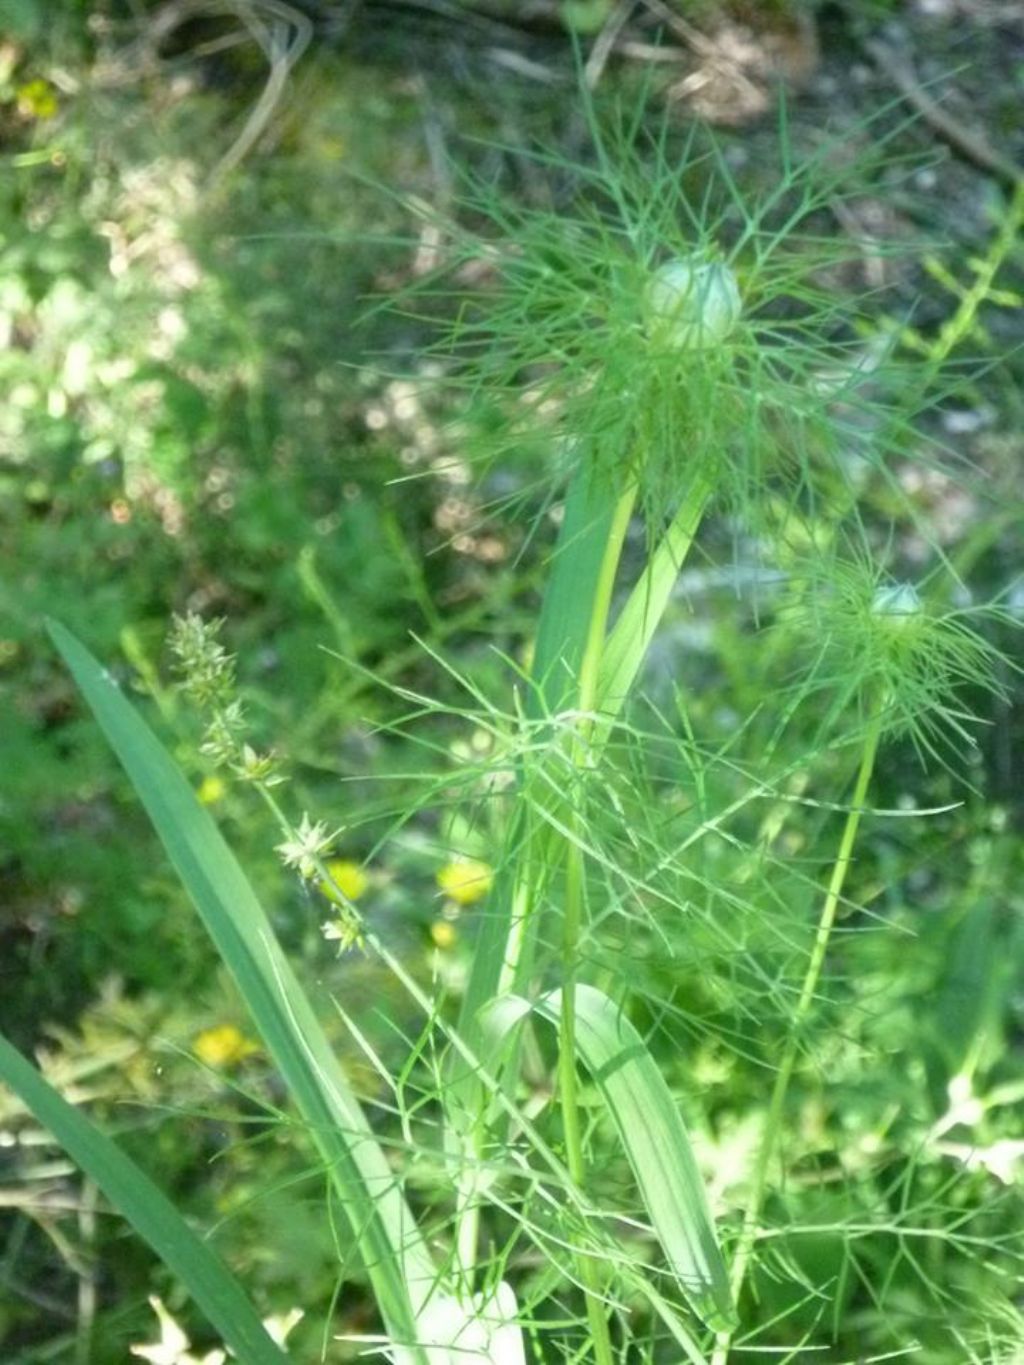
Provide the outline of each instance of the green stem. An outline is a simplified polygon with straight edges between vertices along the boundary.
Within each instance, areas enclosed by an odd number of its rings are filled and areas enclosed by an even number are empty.
[[[582,468],[571,485],[552,574],[546,590],[535,645],[534,686],[527,698],[527,715],[533,722],[550,718],[572,704],[579,711],[575,753],[593,765],[632,686],[710,499],[711,488],[697,477],[633,589],[611,632],[607,631],[609,608],[624,539],[638,491],[633,483],[615,500]],[[495,887],[495,903],[506,902],[507,911],[484,920],[460,1016],[459,1033],[476,1043],[480,1010],[495,995],[527,988],[535,910],[543,900],[564,840],[553,835],[546,820],[533,829],[530,791],[525,790],[517,813],[520,853],[509,883]],[[567,989],[562,996],[567,1005],[560,1044],[560,1093],[568,1116],[567,1147],[580,1153],[574,1062],[574,995]],[[478,1196],[470,1179],[460,1190],[456,1210],[456,1244],[459,1264],[466,1284],[472,1280],[479,1229]],[[563,955],[568,967],[566,986],[570,985],[582,913],[582,855],[576,839],[570,839]],[[469,1076],[453,1084],[450,1100],[469,1117],[462,1136],[475,1162],[481,1160],[486,1133],[486,1104]],[[595,1278],[587,1312],[600,1315],[605,1339],[607,1332]],[[517,1072],[515,1056],[502,1067],[506,1081]],[[534,799],[550,802],[550,792],[543,790]],[[595,1275],[597,1268],[588,1260],[585,1273]]]
[[[624,543],[638,492],[635,482],[631,482],[615,504],[606,547],[598,576],[579,679],[578,704],[581,713],[593,710],[597,694],[612,594]]]
[[[532,683],[524,702],[528,722],[542,724],[571,703],[584,657],[591,604],[585,597],[599,577],[615,506],[605,484],[585,465],[576,471],[567,492],[562,525],[543,598],[535,641]],[[484,1006],[502,990],[511,989],[522,950],[530,908],[538,899],[532,886],[545,862],[531,853],[544,854],[529,826],[530,801],[525,790],[515,810],[510,838],[524,851],[514,868],[499,876],[492,895],[496,913],[483,917],[460,1010],[459,1031],[470,1043],[479,1040],[479,1017]],[[455,1081],[459,1102],[472,1109],[471,1082]],[[524,773],[521,781],[526,785],[530,774]]]
[[[566,838],[566,878],[564,900],[562,954],[563,980],[560,1039],[560,1099],[570,1172],[578,1182],[582,1174],[583,1164],[576,1091],[574,982],[578,942],[583,918],[583,855],[579,840],[582,830],[583,790],[575,795]],[[572,766],[580,775],[589,764],[587,742],[591,726],[612,594],[622,549],[636,497],[636,485],[632,483],[617,501],[597,581],[578,682],[576,727],[571,748]]]
[[[483,1160],[482,1141],[482,1116],[469,1140],[472,1161],[468,1178],[460,1169],[457,1188],[455,1220],[456,1236],[456,1264],[461,1292],[467,1297],[472,1294],[480,1231],[480,1205],[476,1175],[479,1163]]]
[[[563,977],[559,1031],[559,1099],[568,1170],[575,1185],[583,1187],[585,1164],[577,1088],[575,990],[576,956],[583,915],[584,885],[584,860],[579,838],[582,833],[582,804],[584,793],[580,791],[574,806],[567,839],[562,953]],[[580,774],[588,764],[587,735],[591,726],[613,588],[637,492],[633,481],[616,503],[597,580],[578,684],[576,731],[572,744],[572,765]],[[579,1256],[579,1269],[585,1295],[595,1359],[599,1365],[611,1365],[613,1357],[605,1307],[600,1290],[600,1270],[591,1257],[584,1252]]]
[[[750,1191],[730,1276],[732,1295],[737,1304],[746,1278],[764,1201],[768,1172],[777,1147],[785,1099],[801,1046],[803,1030],[816,993],[850,864],[878,749],[881,725],[880,707],[868,726],[851,801],[830,879],[791,1028],[776,1075],[757,1153]],[[718,1335],[711,1365],[726,1365],[733,1335],[731,1330]]]

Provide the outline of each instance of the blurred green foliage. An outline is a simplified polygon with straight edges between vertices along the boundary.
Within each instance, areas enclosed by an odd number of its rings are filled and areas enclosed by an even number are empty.
[[[287,732],[300,758],[334,771],[357,718],[350,700],[363,681],[323,653],[325,644],[372,668],[437,624],[445,590],[465,609],[491,592],[501,568],[464,570],[431,518],[448,485],[431,474],[431,432],[412,385],[395,392],[384,377],[352,365],[372,347],[372,329],[352,338],[383,257],[379,239],[400,225],[396,208],[357,178],[392,174],[396,147],[404,147],[402,177],[416,176],[424,157],[410,126],[416,107],[399,89],[384,94],[370,74],[328,65],[299,86],[269,152],[221,190],[204,186],[205,160],[192,154],[215,141],[246,87],[168,99],[164,85],[84,89],[50,113],[8,102],[8,168],[0,195],[0,384],[8,397],[0,421],[0,517],[4,552],[0,657],[8,717],[0,742],[5,783],[3,932],[10,975],[19,982],[19,1018],[73,1018],[113,955],[134,985],[161,989],[201,971],[205,960],[175,916],[175,901],[107,760],[79,716],[40,630],[45,613],[70,622],[136,686],[150,687],[164,666],[162,643],[172,612],[189,607],[229,616],[255,721],[271,744]],[[7,79],[15,92],[49,68],[25,53]],[[175,723],[173,699],[162,696],[166,717]],[[421,478],[392,487],[391,480],[407,472]]]

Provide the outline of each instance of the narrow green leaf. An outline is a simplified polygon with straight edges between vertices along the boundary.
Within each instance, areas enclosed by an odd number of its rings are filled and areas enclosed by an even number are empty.
[[[576,688],[593,610],[593,601],[615,509],[622,491],[611,480],[583,465],[571,482],[565,501],[564,516],[541,609],[531,672],[537,688],[527,700],[527,715],[534,720],[559,711]]]
[[[558,711],[570,696],[583,657],[600,567],[621,489],[584,467],[576,473],[567,493],[564,517],[541,610],[532,669],[536,687],[527,700],[527,715],[535,720]],[[597,707],[602,719],[590,736],[591,753],[599,751],[634,684],[710,498],[711,488],[698,476],[679,507],[674,518],[615,621],[605,644],[598,680]],[[490,911],[480,927],[459,1023],[461,1035],[474,1044],[480,1011],[498,990],[514,910],[512,898],[518,882],[514,869],[501,876],[492,893]],[[518,819],[511,835],[513,844],[523,836]]]
[[[712,1328],[723,1331],[734,1325],[735,1317],[727,1271],[686,1127],[665,1081],[643,1038],[622,1012],[601,990],[581,983],[575,989],[577,1050],[600,1091],[621,1139],[651,1221],[668,1262],[696,1313]],[[515,995],[497,998],[484,1012],[484,1028],[493,1041],[510,1042],[520,1021],[532,1007]],[[533,1004],[533,1010],[558,1029],[562,992],[552,992]]]
[[[728,1277],[704,1188],[684,1123],[660,1070],[642,1038],[620,1008],[599,989],[581,983],[575,987],[577,1045],[581,1057],[601,1091],[620,1136],[663,1251],[694,1308],[711,1327],[724,1330],[736,1322]],[[542,998],[536,1009],[557,1027],[560,1016],[560,991]]]
[[[575,472],[567,491],[562,520],[541,607],[531,671],[533,683],[526,701],[526,717],[535,723],[557,713],[568,704],[578,684],[601,566],[619,494],[612,480],[597,473],[585,463]],[[519,868],[508,865],[501,870],[490,897],[489,912],[480,922],[459,1018],[459,1033],[474,1051],[480,1051],[479,1021],[481,1009],[498,994],[513,920],[524,912],[514,903],[522,888]],[[449,1114],[457,1129],[461,1127],[465,1116],[475,1114],[482,1097],[472,1078],[456,1064],[448,1101]],[[530,841],[528,801],[523,801],[514,815],[508,843],[513,846]],[[538,926],[534,916],[525,921],[521,960],[525,976]],[[529,772],[521,771],[520,782],[528,782]]]
[[[599,675],[597,708],[602,717],[602,731],[591,739],[598,744],[625,702],[636,679],[653,636],[658,627],[709,500],[710,488],[698,479],[682,504],[618,616],[606,642]]]
[[[213,1249],[194,1233],[157,1185],[80,1111],[68,1103],[6,1039],[0,1035],[0,1079],[13,1090],[41,1124],[48,1129],[79,1167],[91,1178],[173,1273],[181,1279],[202,1311],[240,1361],[253,1365],[287,1365],[287,1357],[269,1336],[241,1287]]]
[[[395,1343],[415,1343],[417,1320],[437,1279],[436,1269],[392,1171],[271,928],[259,901],[208,812],[201,806],[179,769],[92,655],[64,627],[51,622],[50,633],[135,788],[171,860],[249,1008],[252,1018],[289,1090],[337,1192],[371,1280],[387,1328]]]

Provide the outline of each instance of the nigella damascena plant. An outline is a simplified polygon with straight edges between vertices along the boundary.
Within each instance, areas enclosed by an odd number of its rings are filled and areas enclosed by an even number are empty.
[[[594,154],[577,164],[548,149],[536,153],[536,180],[551,182],[550,204],[504,197],[492,181],[463,181],[462,208],[475,227],[439,220],[448,255],[442,271],[411,288],[400,304],[420,318],[428,305],[450,317],[432,351],[448,379],[461,385],[460,450],[465,457],[508,471],[510,455],[533,461],[537,479],[570,477],[583,464],[606,472],[616,485],[631,470],[651,525],[696,483],[712,488],[715,500],[743,516],[757,510],[766,493],[832,492],[861,433],[879,427],[859,411],[840,441],[833,419],[832,390],[822,391],[821,373],[850,372],[869,326],[861,300],[840,298],[827,282],[860,253],[857,244],[821,234],[816,218],[847,193],[824,148],[804,165],[784,146],[779,172],[762,201],[742,199],[734,174],[713,139],[666,128],[652,133],[642,118],[604,128],[593,117]],[[850,379],[841,395],[848,409],[869,402],[867,389]],[[873,370],[870,402],[884,405],[884,385]],[[885,472],[876,450],[865,441],[863,458]]]
[[[866,553],[849,558],[828,557],[799,577],[798,602],[792,619],[802,637],[802,649],[811,666],[799,687],[805,699],[827,687],[834,695],[832,715],[848,705],[863,714],[878,713],[883,735],[909,738],[916,749],[944,763],[976,744],[969,700],[980,692],[1002,694],[1000,675],[1006,661],[988,636],[1005,613],[995,607],[949,607],[950,585],[932,577],[925,586],[889,579]]]

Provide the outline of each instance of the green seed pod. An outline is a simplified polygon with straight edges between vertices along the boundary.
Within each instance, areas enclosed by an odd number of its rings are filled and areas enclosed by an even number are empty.
[[[669,261],[656,271],[651,282],[648,297],[651,336],[659,343],[681,349],[713,345],[723,341],[733,329],[741,314],[741,299],[734,275],[727,265],[715,262],[702,262],[693,256]]]

